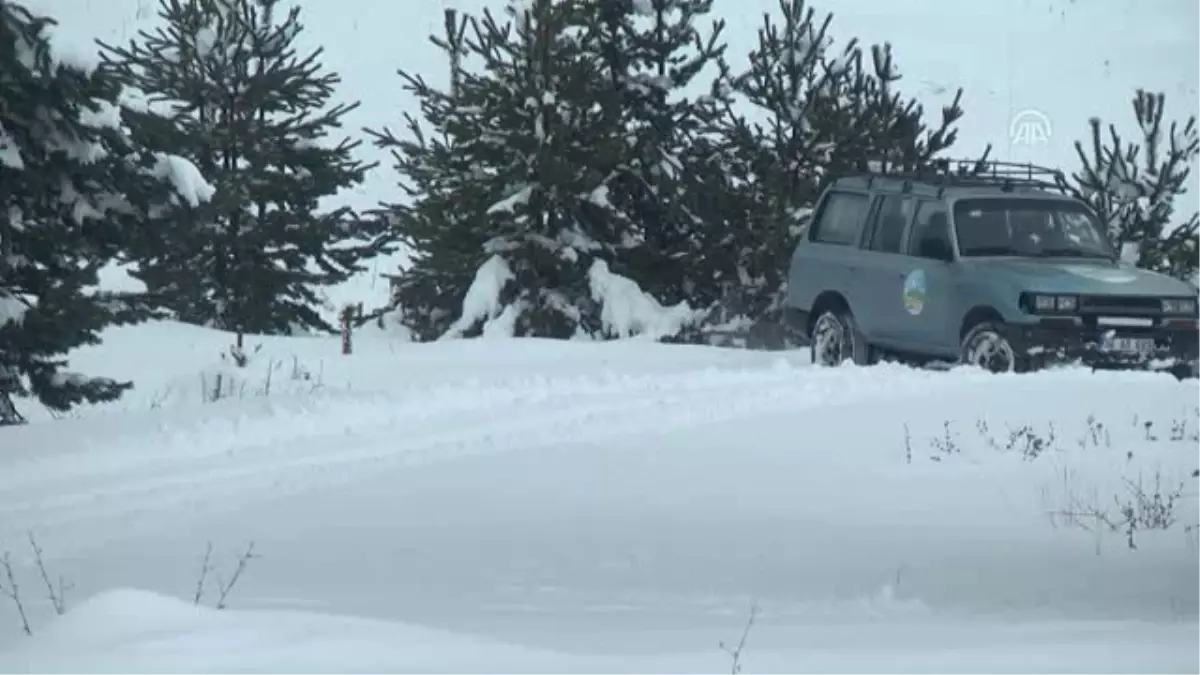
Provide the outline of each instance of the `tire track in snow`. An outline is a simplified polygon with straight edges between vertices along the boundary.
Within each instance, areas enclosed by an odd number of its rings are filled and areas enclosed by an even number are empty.
[[[609,442],[628,436],[664,433],[691,426],[732,421],[749,416],[893,398],[966,385],[988,376],[781,368],[738,371],[703,371],[664,376],[539,378],[475,387],[462,383],[436,389],[425,394],[315,397],[286,406],[268,406],[268,414],[256,417],[210,418],[92,443],[86,450],[26,463],[0,480],[0,528],[0,539],[32,529],[82,545],[99,522],[119,520],[124,527],[176,525],[186,516],[232,510],[257,502],[348,482],[402,467],[485,453]],[[86,434],[86,423],[72,428]]]

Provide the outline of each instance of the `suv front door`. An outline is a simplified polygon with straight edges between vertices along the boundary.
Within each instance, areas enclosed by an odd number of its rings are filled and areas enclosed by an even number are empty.
[[[958,332],[955,318],[957,301],[957,279],[949,225],[948,207],[940,201],[922,200],[917,205],[914,221],[907,238],[904,262],[899,267],[899,285],[893,291],[891,301],[896,311],[897,346],[916,352],[941,356],[956,357],[958,352]]]
[[[892,193],[877,196],[869,234],[862,247],[871,253],[870,264],[860,268],[856,283],[862,290],[861,311],[856,317],[860,328],[873,342],[885,346],[898,346],[896,342],[902,339],[903,307],[894,301],[902,287],[904,278],[911,266],[906,250],[906,238],[914,213],[916,199],[908,194]]]

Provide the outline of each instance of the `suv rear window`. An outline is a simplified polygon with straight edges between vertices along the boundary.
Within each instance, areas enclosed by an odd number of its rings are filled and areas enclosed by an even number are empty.
[[[810,239],[815,242],[844,245],[856,245],[859,240],[867,214],[869,203],[868,197],[863,194],[844,192],[830,192],[825,199],[816,220],[811,226]]]
[[[1112,248],[1103,229],[1097,219],[1081,205],[1065,200],[994,198],[970,198],[959,200],[954,207],[954,221],[960,255],[964,257],[1002,255],[1008,256],[1112,258]]]

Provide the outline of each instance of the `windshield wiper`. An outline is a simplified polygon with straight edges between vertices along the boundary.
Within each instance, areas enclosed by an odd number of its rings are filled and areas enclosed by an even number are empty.
[[[1041,250],[1038,255],[1041,257],[1072,257],[1099,258],[1108,259],[1109,256],[1094,252],[1082,250],[1077,248],[1062,247],[1060,248],[1046,248]]]
[[[967,248],[962,251],[964,256],[1019,256],[1028,255],[1009,246],[983,246]]]

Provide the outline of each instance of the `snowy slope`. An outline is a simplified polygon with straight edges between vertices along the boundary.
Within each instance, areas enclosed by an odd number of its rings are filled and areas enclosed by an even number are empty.
[[[1064,370],[1029,376],[918,372],[896,367],[812,369],[803,353],[766,353],[650,344],[488,340],[409,345],[367,328],[344,358],[336,338],[249,338],[252,364],[239,370],[222,358],[231,336],[165,321],[106,331],[104,344],[72,353],[71,369],[135,380],[135,389],[116,404],[81,408],[57,421],[26,405],[30,426],[0,430],[0,554],[11,553],[12,581],[0,570],[0,672],[726,672],[752,607],[759,608],[739,661],[747,672],[1195,672],[1200,669],[1197,524],[1198,385],[1161,376]],[[1197,8],[1186,2],[1030,0],[861,0],[837,6],[836,34],[893,42],[910,85],[935,103],[957,84],[968,86],[960,149],[966,155],[990,141],[1015,159],[1067,163],[1091,113],[1126,121],[1133,86],[1166,90],[1185,114],[1196,111]],[[397,66],[439,68],[423,35],[439,27],[441,3],[306,0],[307,21],[352,96],[365,100],[351,126],[389,124],[407,104],[392,72]],[[64,39],[125,38],[154,17],[152,0],[35,0],[58,10]],[[1011,111],[1034,107],[1054,122],[1047,146],[1008,146]],[[27,537],[35,534],[49,578],[67,580],[66,616],[56,617]],[[752,39],[758,0],[745,0],[728,17],[735,51]],[[343,199],[359,208],[392,198],[387,170]],[[335,291],[336,300],[383,301],[384,287],[367,276]],[[256,551],[220,611],[212,608],[250,541]],[[33,636],[24,636],[11,582],[15,580]],[[200,575],[208,543],[213,571]],[[128,284],[114,269],[105,285]],[[1131,549],[1125,516],[1136,520]],[[201,608],[192,601],[203,575]]]

